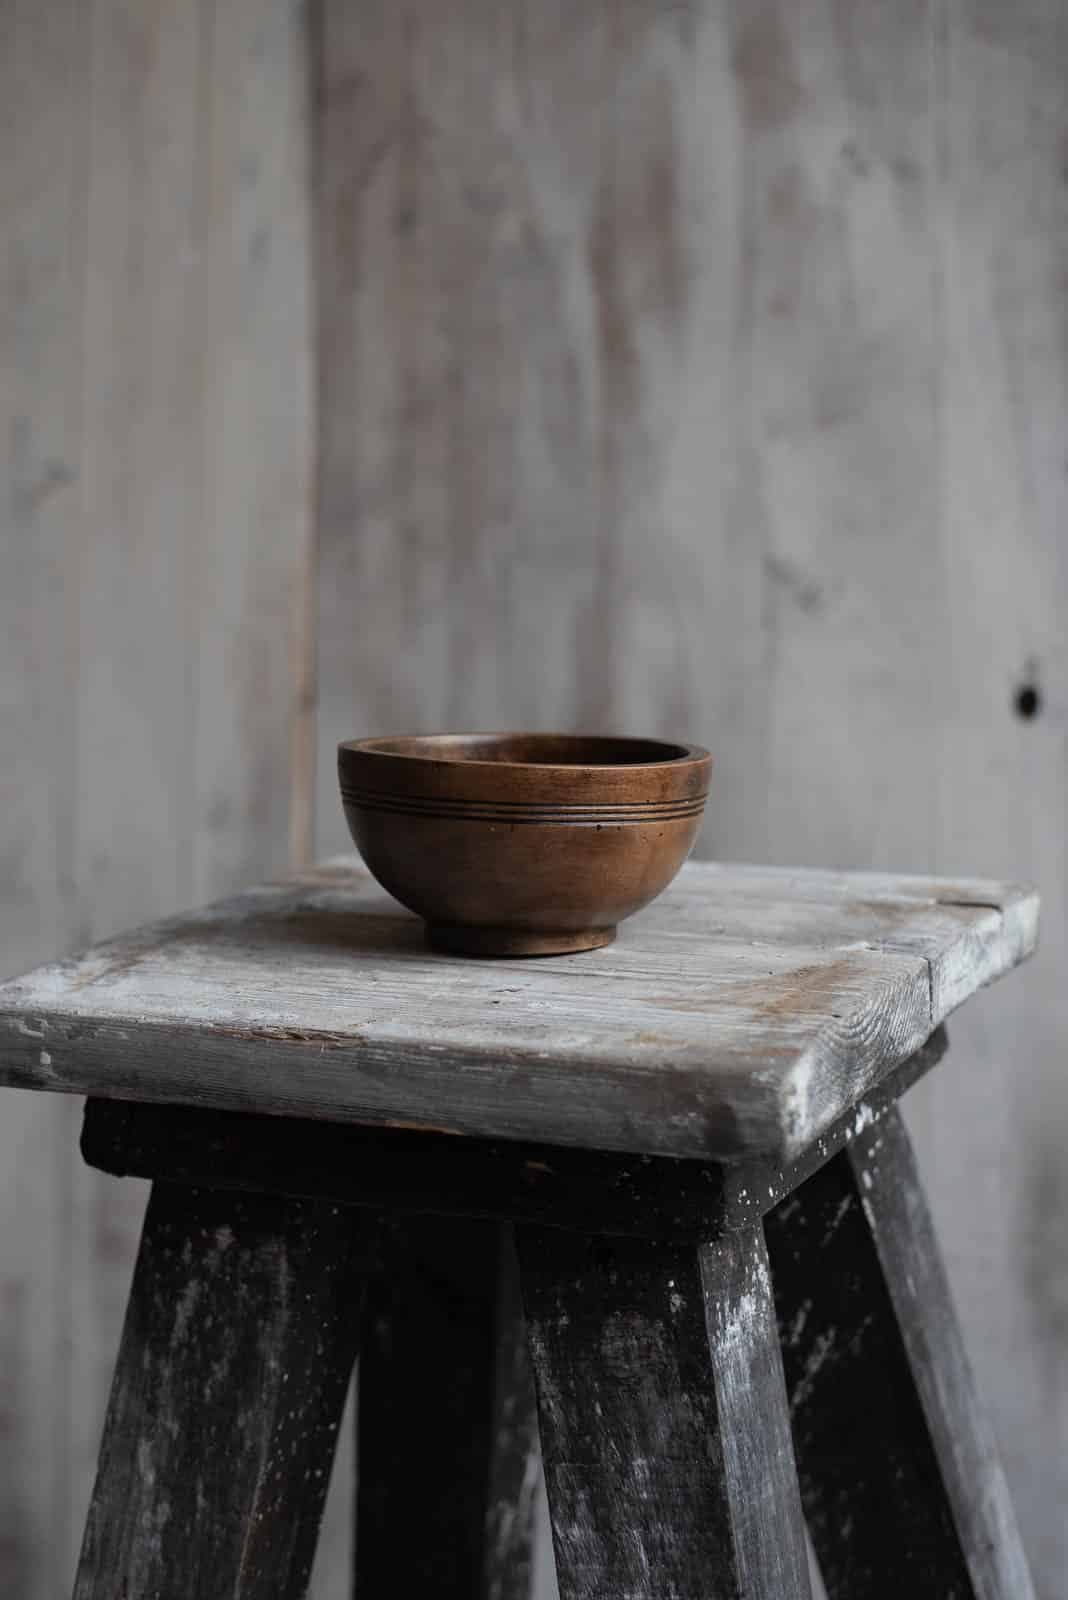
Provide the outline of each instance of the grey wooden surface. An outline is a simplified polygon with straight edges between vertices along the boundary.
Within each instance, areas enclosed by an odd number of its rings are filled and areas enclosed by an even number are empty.
[[[1034,892],[983,880],[948,880],[690,863],[657,902],[629,922],[609,949],[523,962],[442,956],[425,949],[422,922],[386,895],[358,862],[345,858],[118,937],[0,986],[0,1085],[471,1134],[650,1155],[795,1158],[920,1047],[956,1007],[1033,952],[1039,905]]]
[[[366,30],[348,6],[328,5],[322,339],[325,454],[321,477],[319,850],[340,849],[346,836],[332,797],[333,744],[342,737],[449,724],[640,728],[701,739],[718,755],[701,852],[718,858],[944,872],[981,871],[1040,883],[1056,901],[1065,880],[1068,565],[1064,555],[1068,15],[1057,0],[851,0],[697,0],[658,9],[632,3],[459,0],[436,7],[374,5]],[[1065,921],[1054,902],[1038,957],[1019,980],[961,1014],[948,1063],[910,1098],[909,1115],[981,1390],[989,1400],[1042,1600],[1068,1592],[1068,1243]]]
[[[304,599],[310,539],[309,381],[305,73],[298,8],[283,0],[162,4],[123,0],[1,0],[0,37],[0,968],[3,975],[286,865],[298,695],[293,670],[297,602]],[[77,1156],[77,1106],[9,1094],[0,1116],[0,1591],[14,1600],[55,1600],[71,1588],[144,1200],[142,1185],[107,1183]]]
[[[759,1222],[702,1247],[675,1240],[597,1239],[558,1229],[518,1228],[516,1237],[553,1525],[557,1571],[568,1600],[597,1600],[615,1594],[631,1600],[702,1600],[711,1596],[745,1596],[747,1600],[810,1600],[804,1530],[764,1233]]]
[[[1034,1593],[1011,1501],[981,1400],[977,1397],[911,1146],[897,1104],[873,1108],[866,1102],[840,1150],[764,1218],[803,1506],[831,1600],[923,1593],[972,1600],[1033,1600]]]
[[[908,1112],[981,1390],[989,1402],[1042,1600],[1062,1600],[1068,1580],[1068,1227],[1064,853],[1068,574],[1064,558],[1068,17],[1058,0],[693,1],[659,9],[603,0],[316,7],[324,26],[323,459],[317,714],[310,690],[307,583],[289,637],[258,626],[287,556],[304,565],[307,377],[302,5],[2,1],[0,188],[0,720],[1,970],[6,974],[257,876],[284,860],[287,825],[303,850],[313,808],[320,853],[346,845],[331,772],[337,738],[454,722],[607,727],[704,738],[718,757],[702,852],[719,858],[999,876],[1048,891],[1043,946],[1019,978],[961,1012],[948,1061],[909,1097]],[[0,1407],[12,1449],[0,1453],[0,1576],[7,1591],[52,1600],[71,1572],[140,1202],[78,1166],[71,1106],[56,1097],[7,1095],[0,1141],[0,1307]],[[177,793],[192,716],[211,789]],[[296,729],[291,818],[282,816],[289,728]],[[180,533],[186,554],[181,600],[166,584]],[[314,797],[305,761],[314,734],[323,778]],[[174,643],[183,606],[191,642]]]
[[[366,1287],[377,1271],[380,1222],[373,1214],[300,1201],[153,1184],[137,1259],[73,1599],[225,1597],[229,1600],[305,1600],[345,1401],[358,1349]]]

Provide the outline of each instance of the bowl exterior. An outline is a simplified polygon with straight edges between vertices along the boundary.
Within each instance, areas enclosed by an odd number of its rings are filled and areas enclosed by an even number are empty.
[[[631,766],[533,766],[504,762],[412,760],[349,744],[338,751],[343,806],[353,840],[370,871],[388,892],[430,924],[432,941],[447,948],[518,954],[582,948],[608,941],[616,924],[653,900],[672,881],[694,845],[704,808],[710,758],[700,751],[692,759]]]
[[[548,824],[518,820],[506,822],[466,821],[454,818],[404,817],[346,801],[345,812],[353,839],[371,873],[395,898],[431,923],[568,930],[614,926],[658,896],[676,875],[691,850],[700,826],[700,814],[650,823]]]

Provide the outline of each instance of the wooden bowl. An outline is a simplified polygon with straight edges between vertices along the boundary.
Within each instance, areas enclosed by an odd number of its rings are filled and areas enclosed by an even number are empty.
[[[703,813],[711,759],[698,747],[651,740],[519,733],[428,736],[351,741],[338,746],[339,777],[344,808],[353,839],[371,872],[394,897],[426,920],[428,939],[434,948],[474,955],[547,955],[593,948],[612,942],[618,922],[646,905],[672,881],[693,846]]]

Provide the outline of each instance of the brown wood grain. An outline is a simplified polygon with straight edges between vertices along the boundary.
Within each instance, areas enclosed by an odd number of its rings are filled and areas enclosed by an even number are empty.
[[[430,948],[473,956],[542,957],[602,948],[616,938],[617,925],[650,903],[673,881],[695,844],[707,796],[710,764],[707,750],[666,741],[516,732],[502,735],[453,735],[344,742],[338,748],[338,778],[346,820],[360,855],[379,884],[424,920]]]

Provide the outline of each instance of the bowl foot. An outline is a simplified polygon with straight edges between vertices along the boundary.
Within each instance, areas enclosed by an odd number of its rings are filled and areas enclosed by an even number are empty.
[[[529,957],[573,953],[602,947],[611,943],[616,937],[615,926],[580,930],[548,930],[516,929],[448,924],[426,924],[427,944],[433,949],[448,953],[486,957]]]

